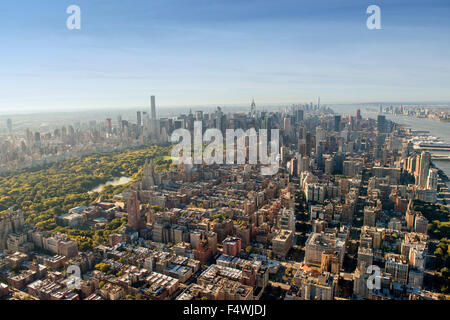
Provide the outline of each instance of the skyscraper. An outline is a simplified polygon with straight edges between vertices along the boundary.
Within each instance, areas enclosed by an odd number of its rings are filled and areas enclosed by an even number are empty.
[[[340,115],[335,115],[334,118],[334,131],[338,132],[340,131],[340,127],[341,117]]]
[[[254,99],[252,99],[251,107],[250,112],[250,116],[255,116],[256,114],[256,105]]]
[[[130,196],[127,203],[128,223],[128,224],[134,231],[138,231],[141,227],[141,220],[139,207],[139,203],[138,199],[137,192],[133,192]]]
[[[107,118],[106,121],[107,128],[107,132],[110,133],[112,132],[112,122],[110,118]]]
[[[223,113],[220,107],[217,107],[217,109],[215,113],[215,117],[216,127],[217,129],[222,130],[222,127]]]
[[[301,109],[297,109],[296,112],[296,122],[299,122],[304,120],[304,111]]]
[[[351,114],[349,117],[348,125],[349,123],[349,127],[352,131],[354,128],[355,122],[353,117]]]
[[[139,126],[143,125],[142,124],[141,112],[139,111],[137,111],[137,125]]]
[[[9,117],[6,121],[8,132],[8,133],[12,133],[12,121]]]
[[[156,173],[155,173],[152,161],[151,162],[151,159],[145,163],[143,169],[143,174],[141,183],[141,187],[143,190],[147,190],[156,184],[157,184]]]
[[[419,171],[418,181],[418,185],[421,187],[426,188],[427,184],[427,180],[430,167],[431,156],[432,155],[428,152],[423,151],[420,156]]]
[[[283,124],[285,133],[286,135],[290,135],[291,133],[291,118],[287,117],[286,116],[283,120]]]
[[[152,95],[151,98],[151,119],[154,120],[156,119],[156,109],[155,100],[155,96]]]
[[[386,117],[383,115],[378,115],[377,122],[377,127],[378,133],[385,133],[386,131],[387,124],[386,121]]]

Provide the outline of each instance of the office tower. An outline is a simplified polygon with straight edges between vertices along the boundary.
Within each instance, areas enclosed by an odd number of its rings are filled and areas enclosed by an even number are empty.
[[[6,121],[8,132],[8,133],[12,133],[12,121],[9,117]]]
[[[143,125],[142,124],[141,112],[139,111],[137,111],[137,125],[139,126]]]
[[[427,180],[430,167],[431,156],[432,155],[428,152],[423,151],[420,156],[419,168],[418,185],[421,187],[425,188],[427,184]]]
[[[302,156],[306,156],[307,154],[306,139],[299,139],[298,146],[298,150],[300,155]]]
[[[339,132],[340,131],[340,127],[341,117],[340,115],[335,115],[334,118],[334,130],[335,132]]]
[[[356,115],[357,121],[359,121],[363,118],[361,116],[361,112],[359,108],[357,109],[356,110]]]
[[[141,227],[141,222],[139,204],[137,193],[138,192],[133,192],[130,196],[127,203],[128,223],[128,224],[134,231],[138,231]]]
[[[296,176],[298,171],[297,167],[298,161],[297,163],[297,158],[293,157],[295,158],[291,158],[290,163],[290,175],[292,176]]]
[[[353,130],[354,128],[355,121],[354,120],[353,116],[350,115],[349,118],[348,124],[350,129]]]
[[[316,144],[315,146],[316,150],[317,150],[319,143],[325,141],[326,139],[326,132],[321,126],[317,126],[316,129],[316,136],[315,140]]]
[[[286,135],[290,135],[291,133],[291,118],[287,117],[286,116],[283,120],[283,124],[285,133]]]
[[[217,109],[215,113],[215,117],[216,127],[217,129],[222,130],[222,127],[223,113],[220,107],[217,107]]]
[[[271,119],[270,117],[266,115],[264,118],[263,123],[263,127],[261,128],[266,129],[270,130],[271,128]],[[269,131],[268,131],[269,133],[271,132]]]
[[[287,153],[286,148],[285,146],[281,146],[280,151],[281,163],[284,165],[285,164],[287,160],[286,159]]]
[[[377,127],[378,133],[385,133],[386,131],[387,124],[386,121],[386,117],[383,115],[378,115],[377,120]]]
[[[110,134],[112,131],[112,122],[110,118],[107,118],[106,120],[107,132]]]
[[[196,121],[202,121],[203,119],[203,111],[196,111],[195,113],[195,117]]]
[[[160,132],[160,124],[156,116],[156,111],[155,96],[151,95],[151,121],[149,118],[148,128],[151,133],[152,139],[153,141],[157,141],[159,140]]]
[[[306,139],[307,128],[306,130],[306,128],[302,126],[302,127],[299,128],[298,133],[298,138],[301,139]]]
[[[298,162],[298,175],[300,176],[302,172],[307,171],[309,171],[310,164],[310,160],[308,156],[301,156],[301,157]]]
[[[297,109],[296,112],[296,122],[299,122],[304,120],[304,111],[301,109]]]
[[[156,119],[156,109],[155,100],[155,96],[152,95],[151,98],[151,119],[154,120]]]
[[[320,109],[320,97],[318,97],[317,100],[317,108]]]
[[[194,122],[195,120],[194,115],[193,115],[191,110],[190,110],[187,119],[186,117],[187,125],[187,129],[189,130],[193,130],[194,126]]]
[[[308,156],[310,156],[312,151],[313,143],[313,138],[312,134],[308,131],[306,133],[306,139],[305,137],[306,143],[306,152]]]

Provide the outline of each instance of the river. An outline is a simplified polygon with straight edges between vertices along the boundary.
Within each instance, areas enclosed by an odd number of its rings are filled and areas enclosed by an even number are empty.
[[[420,118],[405,116],[394,115],[383,113],[387,119],[417,131],[428,131],[430,135],[438,137],[445,142],[450,143],[450,123],[426,118]],[[356,109],[360,108],[354,105],[334,105],[330,107],[338,114],[356,116]],[[369,118],[376,119],[379,113],[371,110],[380,108],[377,106],[371,106],[369,111],[364,107],[360,107],[361,113],[362,118]],[[432,162],[450,178],[450,161],[434,160]],[[429,151],[433,154],[450,155],[450,151]]]

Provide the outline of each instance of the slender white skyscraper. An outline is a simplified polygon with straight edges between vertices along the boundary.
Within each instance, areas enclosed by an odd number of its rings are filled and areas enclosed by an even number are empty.
[[[155,96],[152,95],[151,98],[151,111],[150,130],[151,134],[154,141],[158,141],[159,140],[160,130],[159,122],[156,117],[156,113]]]
[[[152,95],[151,98],[151,119],[156,119],[156,111],[155,100],[155,96]]]
[[[320,97],[318,97],[317,100],[317,108],[320,109]]]

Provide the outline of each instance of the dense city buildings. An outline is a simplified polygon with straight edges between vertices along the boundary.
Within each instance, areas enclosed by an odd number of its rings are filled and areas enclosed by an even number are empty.
[[[280,140],[277,170],[273,175],[261,175],[260,164],[249,164],[251,145],[249,136],[242,145],[245,164],[173,163],[165,158],[138,159],[137,170],[128,172],[132,178],[123,185],[88,191],[95,201],[80,200],[70,207],[48,200],[53,213],[48,224],[39,222],[39,207],[15,205],[0,214],[0,298],[8,299],[21,294],[33,299],[66,300],[119,300],[124,299],[175,300],[243,300],[276,299],[297,300],[367,299],[436,299],[448,289],[442,286],[442,229],[448,207],[442,195],[449,191],[444,182],[445,177],[434,164],[431,152],[413,146],[413,133],[381,115],[376,119],[365,118],[361,109],[355,108],[355,115],[339,115],[319,101],[275,110],[259,109],[254,99],[247,110],[231,112],[219,107],[210,113],[200,110],[168,118],[157,118],[155,96],[151,96],[149,110],[135,112],[135,122],[109,118],[99,123],[91,121],[88,128],[69,126],[49,132],[14,131],[11,120],[7,122],[9,135],[2,153],[2,168],[7,171],[39,165],[96,152],[107,153],[114,150],[139,147],[170,146],[168,138],[175,129],[185,129],[193,134],[197,123],[201,123],[203,130],[214,127],[224,133],[229,129],[279,129]],[[370,277],[375,269],[379,271],[373,286]],[[442,210],[437,220],[433,217],[430,210]],[[71,273],[79,270],[79,279]]]
[[[152,143],[168,143],[168,133],[174,129],[173,119],[164,118],[156,119],[156,97],[152,95],[147,111],[137,111],[137,122],[125,120],[120,115],[115,119],[110,118],[90,120],[84,123],[78,122],[61,126],[54,125],[47,128],[46,132],[33,131],[26,127],[21,132],[13,126],[13,119],[8,118],[6,125],[7,129],[3,135],[0,131],[0,172],[7,172],[11,170],[37,166],[56,162],[66,159],[102,152],[110,152]],[[38,126],[42,129],[47,126]]]

